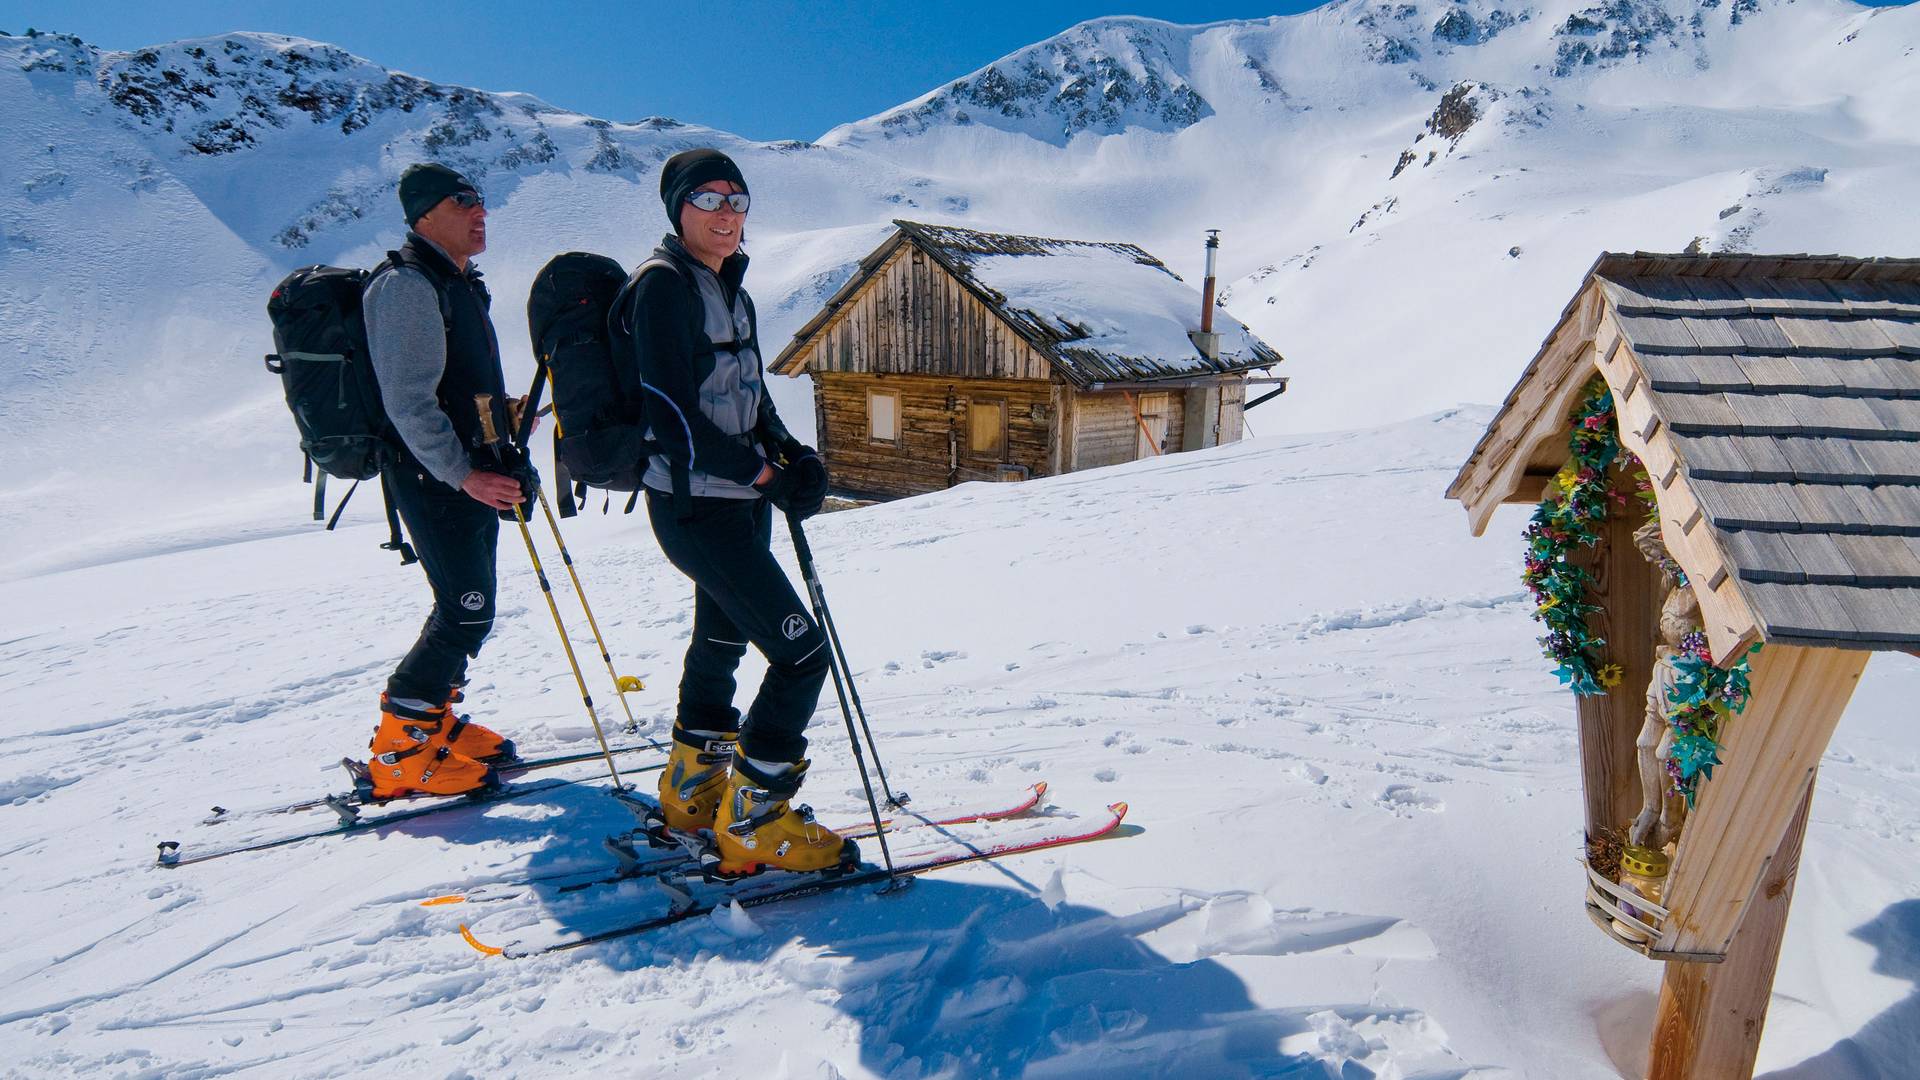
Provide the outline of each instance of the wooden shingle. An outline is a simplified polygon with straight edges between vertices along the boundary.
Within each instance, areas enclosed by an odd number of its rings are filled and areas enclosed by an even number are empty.
[[[1879,481],[1891,483],[1920,483],[1920,442],[1885,440],[1861,440],[1854,443],[1852,448]]]
[[[1708,320],[1657,315],[1622,315],[1616,316],[1622,333],[1635,350],[1642,350],[1689,353],[1698,351],[1703,343],[1689,332],[1693,327],[1711,324]]]
[[[1790,533],[1748,529],[1725,530],[1720,533],[1726,553],[1744,581],[1768,581],[1788,584],[1805,582],[1806,576],[1787,541]]]
[[[1772,429],[1770,433],[1837,436],[1852,435],[1880,436],[1885,430],[1885,425],[1869,407],[1869,400],[1849,397],[1786,394],[1774,396],[1774,400],[1788,411],[1791,419],[1784,428]]]
[[[1775,326],[1798,348],[1824,355],[1845,356],[1867,356],[1896,352],[1895,343],[1876,327],[1876,320],[1844,318],[1816,318],[1782,315],[1773,319]]]
[[[1832,537],[1832,541],[1852,570],[1856,583],[1865,586],[1920,586],[1920,559],[1902,537],[1889,536],[1838,534]]]
[[[1898,433],[1907,437],[1920,438],[1920,400],[1909,399],[1863,398],[1858,400],[1878,421],[1888,433]]]
[[[1688,483],[1708,520],[1718,529],[1759,529],[1773,531],[1798,531],[1801,527],[1797,498],[1793,496],[1794,485],[1784,484],[1729,482],[1690,478]]]
[[[1920,319],[1900,319],[1878,318],[1873,320],[1873,326],[1881,335],[1885,337],[1904,354],[1920,353]]]

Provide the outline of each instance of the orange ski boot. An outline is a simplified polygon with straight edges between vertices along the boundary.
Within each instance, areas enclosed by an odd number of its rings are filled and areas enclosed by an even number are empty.
[[[670,758],[658,781],[658,797],[661,821],[670,829],[686,833],[713,829],[735,756],[738,733],[683,729],[677,726],[673,730]]]
[[[768,869],[802,872],[851,869],[858,864],[857,846],[816,821],[810,806],[791,807],[790,801],[800,788],[810,762],[796,762],[776,776],[762,771],[744,756],[736,756],[725,796],[713,827],[718,857],[716,877],[746,876]]]
[[[421,710],[391,702],[383,694],[381,721],[369,746],[372,756],[367,765],[373,800],[385,800],[412,794],[451,795],[467,794],[500,786],[500,781],[493,767],[453,750],[440,735],[448,717],[445,708]]]
[[[452,723],[446,729],[445,743],[455,752],[482,762],[497,764],[514,760],[517,756],[514,743],[488,728],[472,722],[470,716],[453,713],[453,707],[465,701],[464,687],[466,683],[462,681],[450,688],[444,708]]]

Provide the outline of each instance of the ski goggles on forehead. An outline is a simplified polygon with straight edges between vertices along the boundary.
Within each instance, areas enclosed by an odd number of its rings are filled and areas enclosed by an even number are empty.
[[[750,196],[743,192],[728,194],[709,190],[691,193],[685,201],[701,211],[711,212],[718,211],[724,205],[730,207],[735,213],[746,214],[750,206]]]
[[[483,196],[476,192],[470,191],[460,191],[448,196],[459,209],[466,210],[485,205]]]

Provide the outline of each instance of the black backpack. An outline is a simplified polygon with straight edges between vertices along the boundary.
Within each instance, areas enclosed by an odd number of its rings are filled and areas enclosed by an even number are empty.
[[[607,490],[636,491],[644,465],[638,396],[624,387],[614,361],[607,330],[607,315],[628,274],[614,259],[592,253],[568,252],[552,258],[534,279],[527,304],[528,324],[535,359],[549,384],[555,419],[556,484],[564,491],[569,481]]]
[[[326,476],[355,481],[326,524],[331,531],[360,482],[381,474],[383,468],[399,459],[398,442],[384,409],[370,357],[362,311],[362,298],[370,271],[317,265],[297,269],[275,286],[267,306],[277,352],[265,356],[265,368],[281,377],[286,401],[297,425],[305,458],[304,480],[316,484],[313,520],[323,520]],[[404,564],[417,560],[411,548],[403,542],[391,496],[386,497],[391,540],[382,547],[400,552]]]

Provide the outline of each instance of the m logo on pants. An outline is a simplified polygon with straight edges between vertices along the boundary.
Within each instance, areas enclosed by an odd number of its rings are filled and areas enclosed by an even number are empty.
[[[469,591],[461,597],[460,602],[463,607],[470,611],[478,611],[484,608],[486,603],[485,594],[479,591]]]
[[[782,632],[788,640],[796,640],[806,634],[809,628],[809,624],[803,615],[797,614],[792,614],[785,619],[782,625]]]

